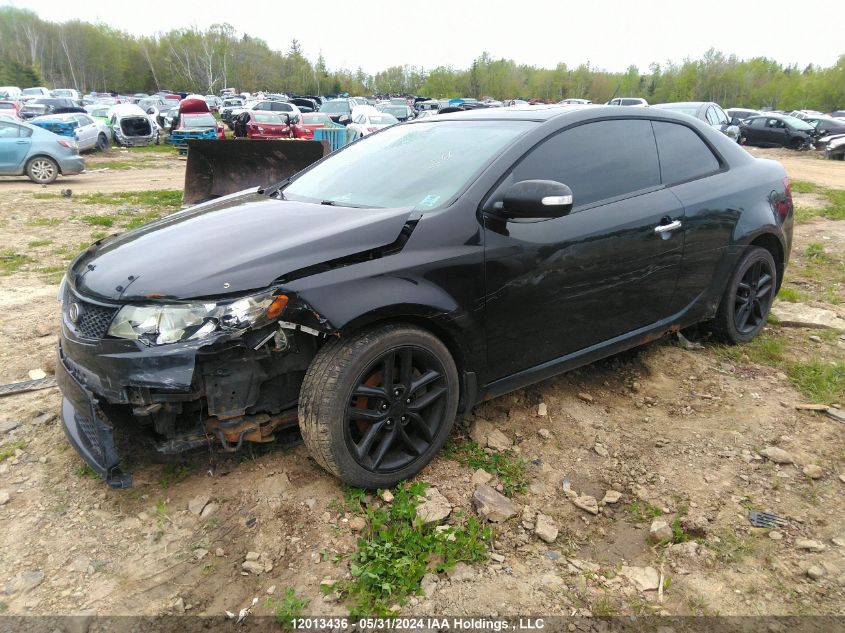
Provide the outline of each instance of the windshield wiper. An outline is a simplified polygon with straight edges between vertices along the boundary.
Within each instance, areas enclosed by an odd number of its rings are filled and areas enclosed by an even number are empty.
[[[291,177],[288,178],[266,188],[259,190],[259,194],[268,196],[269,197],[274,197],[277,193],[279,199],[285,199],[284,194],[280,191],[283,187],[290,183]]]

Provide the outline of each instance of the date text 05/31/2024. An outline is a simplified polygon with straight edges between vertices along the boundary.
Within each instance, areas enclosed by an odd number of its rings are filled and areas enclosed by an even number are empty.
[[[520,631],[541,630],[545,628],[545,621],[541,618],[519,618],[514,620],[491,618],[463,617],[398,617],[396,618],[362,618],[351,622],[360,630],[409,630],[430,629],[468,631],[491,631],[498,632],[507,630]],[[315,617],[304,617],[302,618],[293,618],[290,623],[293,630],[308,631],[319,631],[328,629],[343,630],[350,628],[349,618]]]

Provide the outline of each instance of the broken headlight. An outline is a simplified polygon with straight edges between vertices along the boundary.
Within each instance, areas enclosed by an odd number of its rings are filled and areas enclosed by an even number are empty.
[[[108,335],[118,338],[141,341],[147,344],[159,345],[183,341],[200,339],[218,331],[240,330],[261,325],[277,317],[286,305],[287,297],[270,292],[226,302],[216,303],[203,302],[138,306],[126,305],[120,309],[109,327]]]

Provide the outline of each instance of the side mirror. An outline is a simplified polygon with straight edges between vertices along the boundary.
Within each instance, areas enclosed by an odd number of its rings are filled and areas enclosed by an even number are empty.
[[[741,121],[740,119],[736,117],[732,117],[730,121],[730,125],[739,126]]]
[[[573,195],[571,189],[566,185],[556,181],[548,180],[525,180],[513,184],[507,191],[502,202],[494,207],[494,211],[505,218],[555,218],[565,216],[571,211],[573,204]]]

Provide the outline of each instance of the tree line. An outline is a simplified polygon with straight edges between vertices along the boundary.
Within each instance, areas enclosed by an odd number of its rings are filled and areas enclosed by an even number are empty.
[[[434,97],[521,98],[554,102],[566,98],[586,98],[600,103],[616,96],[639,96],[653,103],[676,101],[715,101],[725,106],[770,107],[777,109],[816,109],[826,111],[845,106],[845,54],[829,69],[810,64],[803,69],[762,57],[745,60],[711,49],[700,59],[651,65],[646,71],[631,65],[625,72],[609,72],[584,63],[572,68],[561,62],[554,68],[538,68],[482,53],[469,68],[394,66],[372,75],[361,70],[328,69],[321,54],[314,62],[305,56],[297,39],[292,41],[287,51],[274,50],[263,40],[236,32],[230,24],[217,24],[205,29],[176,29],[153,36],[135,36],[104,25],[75,20],[59,23],[42,20],[32,11],[8,6],[0,8],[0,85],[66,87],[86,91],[133,93],[166,90],[217,94],[224,86],[252,92],[260,90],[307,94],[410,94]]]

